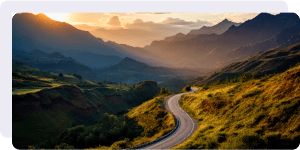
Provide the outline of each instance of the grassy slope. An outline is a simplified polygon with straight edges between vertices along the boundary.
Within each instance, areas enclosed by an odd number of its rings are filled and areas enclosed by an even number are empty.
[[[189,148],[239,148],[295,148],[299,146],[300,138],[300,86],[300,67],[299,65],[282,73],[277,74],[273,76],[268,76],[257,79],[253,79],[243,83],[235,83],[212,86],[205,90],[200,90],[196,93],[183,96],[182,108],[198,120],[199,126],[196,132],[185,142],[175,147],[184,149]]]
[[[121,116],[118,116],[105,114],[99,119],[98,123],[93,125],[87,126],[81,125],[74,127],[66,129],[60,134],[56,136],[50,140],[45,141],[33,146],[33,147],[38,148],[52,148],[64,145],[63,143],[65,143],[76,148],[107,149],[122,149],[127,148],[151,141],[152,141],[166,134],[170,131],[175,127],[175,123],[173,118],[171,114],[167,113],[164,109],[164,100],[167,95],[161,95],[148,101],[137,107],[132,108],[129,112]]]
[[[234,76],[238,76],[245,72],[249,72],[251,74],[258,73],[262,74],[269,73],[267,74],[274,73],[280,73],[285,71],[289,66],[293,66],[298,62],[300,61],[300,43],[296,43],[298,44],[291,45],[287,47],[281,48],[275,48],[261,53],[257,53],[253,55],[247,59],[242,61],[233,63],[222,68],[222,69],[218,70],[213,73],[202,78],[197,78],[189,83],[191,84],[210,83],[216,80],[222,78],[224,81],[227,77],[230,78],[234,78]]]
[[[139,136],[129,140],[123,140],[114,142],[111,146],[105,146],[99,145],[99,147],[94,148],[97,149],[122,149],[142,144],[148,142],[152,141],[166,134],[170,131],[175,127],[175,123],[173,118],[171,114],[164,110],[164,102],[165,96],[159,96],[142,104],[136,107],[132,108],[129,112],[125,114],[125,116],[135,121],[142,129],[142,131]]]
[[[155,84],[150,81],[140,83],[137,88],[122,84],[103,84],[99,85],[98,83],[89,81],[82,78],[82,79],[69,75],[65,75],[62,77],[57,74],[32,68],[20,63],[13,61],[13,87],[12,89],[13,99],[31,98],[30,97],[36,98],[44,104],[51,104],[52,99],[62,98],[65,101],[69,101],[77,107],[85,108],[96,107],[99,105],[104,105],[102,110],[96,112],[89,116],[82,116],[75,112],[71,112],[67,109],[55,108],[51,108],[51,110],[46,110],[39,114],[34,113],[18,114],[13,115],[13,143],[18,148],[27,148],[28,145],[32,145],[50,138],[56,135],[65,129],[73,126],[83,124],[88,125],[95,124],[101,115],[105,112],[112,114],[116,114],[138,105],[144,101],[152,98],[157,93],[145,93],[145,91],[150,89],[154,92],[160,90],[155,88],[156,82]],[[123,99],[121,103],[112,103],[105,101],[105,97],[110,95],[121,95]],[[83,98],[87,101],[83,104],[82,101],[74,101],[74,98],[79,96]],[[39,96],[45,96],[47,98],[39,99]],[[73,93],[74,90],[78,92]]]

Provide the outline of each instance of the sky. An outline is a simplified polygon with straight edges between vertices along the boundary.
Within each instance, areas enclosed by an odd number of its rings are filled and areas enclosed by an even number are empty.
[[[72,24],[86,24],[92,26],[97,26],[111,28],[118,26],[119,27],[126,27],[127,24],[132,24],[139,19],[145,22],[152,22],[158,24],[171,24],[185,26],[183,25],[190,26],[193,22],[195,27],[200,24],[199,21],[206,21],[212,23],[211,25],[216,24],[227,18],[228,20],[239,23],[253,18],[259,14],[257,13],[45,13],[49,18],[59,21],[63,21]]]
[[[172,36],[178,33],[182,33],[186,34],[194,29],[199,29],[204,26],[212,26],[226,19],[227,19],[233,22],[240,23],[244,22],[247,20],[252,19],[258,15],[258,13],[44,13],[49,17],[54,20],[66,22],[74,26],[79,29],[83,30],[88,31],[96,37],[101,38],[105,41],[113,41],[120,44],[126,44],[132,46],[139,47],[143,47],[147,45],[150,45],[152,41],[157,40],[162,40],[168,36]]]

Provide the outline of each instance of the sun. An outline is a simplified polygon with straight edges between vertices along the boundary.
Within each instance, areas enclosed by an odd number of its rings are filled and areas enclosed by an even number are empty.
[[[63,22],[64,20],[65,22],[68,15],[68,13],[44,13],[45,15],[54,20]]]
[[[63,22],[64,20],[65,22],[66,17],[67,19],[68,13],[44,13],[45,15],[54,20]]]

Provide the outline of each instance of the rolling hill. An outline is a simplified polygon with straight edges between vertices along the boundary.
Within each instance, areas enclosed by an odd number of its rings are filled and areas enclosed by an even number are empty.
[[[20,62],[32,67],[46,71],[55,72],[53,73],[71,74],[76,73],[86,78],[91,80],[95,80],[96,74],[94,71],[87,66],[83,64],[78,62],[70,57],[66,57],[64,56],[60,53],[59,52],[47,53],[40,50],[34,50],[30,52],[20,51],[15,51],[17,50],[13,51],[12,60]]]
[[[265,52],[259,52],[256,54],[251,56],[250,58],[243,61],[233,63],[222,68],[202,78],[196,79],[191,83],[197,83],[195,84],[206,83],[210,83],[218,79],[222,79],[238,77],[240,75],[245,72],[247,72],[251,74],[259,73],[260,75],[276,73],[284,72],[286,70],[291,66],[293,66],[300,61],[300,43],[298,43],[287,47],[271,49]]]
[[[65,129],[79,125],[91,125],[97,123],[104,113],[114,114],[123,113],[128,109],[139,105],[144,102],[153,98],[160,90],[155,81],[144,81],[139,83],[134,87],[122,84],[112,84],[108,83],[92,82],[77,75],[61,75],[54,73],[33,68],[25,65],[19,62],[13,61],[12,88],[12,93],[13,127],[12,125],[13,144],[16,148],[25,149],[30,145],[37,144],[46,140],[50,141]]]
[[[299,90],[300,72],[300,64],[298,59],[298,64],[295,65],[283,72],[275,74],[271,74],[263,76],[253,76],[242,75],[236,80],[232,79],[228,81],[222,82],[217,81],[210,84],[200,85],[199,90],[195,93],[182,96],[179,102],[181,107],[199,122],[199,126],[193,135],[184,142],[174,147],[176,149],[295,149],[299,147],[300,137],[300,118],[299,114],[300,108]],[[271,50],[269,56],[278,54]]]
[[[192,77],[203,74],[204,73],[202,69],[198,70],[194,69],[182,68],[178,68],[158,67],[154,67],[149,65],[127,57],[122,60],[122,61],[115,65],[101,70],[97,71],[97,79],[100,79],[117,83],[118,82],[129,84],[135,84],[141,81],[150,79],[158,82],[159,83],[166,81],[172,78]],[[205,70],[206,72],[210,70]]]

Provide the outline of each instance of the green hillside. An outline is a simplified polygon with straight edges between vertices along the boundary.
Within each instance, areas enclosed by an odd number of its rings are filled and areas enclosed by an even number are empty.
[[[104,113],[115,114],[115,115],[124,114],[126,110],[139,105],[148,100],[153,98],[160,90],[155,81],[145,81],[138,84],[135,87],[122,84],[111,84],[104,82],[92,82],[87,80],[76,74],[70,75],[57,74],[32,68],[20,63],[13,61],[13,70],[12,79],[13,85],[12,89],[13,119],[13,143],[16,148],[28,148],[29,145],[33,145],[46,140],[49,140],[64,130],[73,126],[82,125],[95,125]]]
[[[218,80],[208,85],[206,84],[198,86],[199,90],[195,93],[182,96],[182,102],[180,102],[181,107],[197,120],[199,124],[198,128],[194,134],[186,141],[174,148],[186,149],[190,148],[195,149],[241,149],[258,148],[263,149],[267,148],[276,149],[280,148],[289,149],[294,149],[298,147],[300,142],[300,88],[300,65],[299,62],[296,66],[282,73],[266,75],[262,77],[252,76],[245,74],[241,75],[238,79],[233,79],[226,82],[221,82]]]

